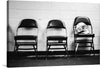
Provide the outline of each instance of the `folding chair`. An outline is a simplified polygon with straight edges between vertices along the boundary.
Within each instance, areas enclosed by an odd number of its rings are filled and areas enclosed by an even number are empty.
[[[38,29],[37,22],[33,19],[23,19],[19,25],[16,31],[16,36],[14,37],[15,41],[15,44],[14,51],[31,51],[29,50],[34,51],[35,51],[36,54],[37,48],[37,37]],[[21,46],[22,46],[22,47],[21,48]],[[27,46],[27,47],[26,48],[26,46]],[[29,47],[30,46],[32,47]]]
[[[87,17],[86,17],[79,16],[75,18],[73,27],[74,33],[74,37],[75,51],[75,56],[77,52],[79,47],[81,48],[85,48],[84,47],[86,48],[89,47],[90,49],[89,48],[90,52],[94,52],[94,43],[93,39],[95,35],[93,33],[93,29],[89,18]]]
[[[55,20],[50,20],[49,22],[46,30],[47,34],[47,58],[48,56],[49,51],[54,51],[59,50],[59,52],[62,48],[66,53],[67,55],[67,49],[68,51],[67,44],[67,31],[62,21],[60,20],[53,19]],[[61,46],[59,47],[56,46]]]

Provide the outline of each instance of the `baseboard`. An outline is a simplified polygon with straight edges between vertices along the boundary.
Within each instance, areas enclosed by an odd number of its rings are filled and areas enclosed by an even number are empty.
[[[7,52],[7,56],[12,55],[36,55],[34,54],[41,55],[46,55],[47,53],[51,55],[63,55],[67,53],[67,54],[71,55],[75,55],[75,51],[71,51],[73,50],[69,51],[66,51],[68,52],[62,51],[48,51],[50,52],[45,51],[41,51],[33,52],[35,51],[27,52],[23,52],[25,51],[19,52],[9,51]],[[78,53],[76,54],[92,54],[92,53],[96,54],[100,54],[100,50],[88,51],[90,50],[81,50],[76,52]]]

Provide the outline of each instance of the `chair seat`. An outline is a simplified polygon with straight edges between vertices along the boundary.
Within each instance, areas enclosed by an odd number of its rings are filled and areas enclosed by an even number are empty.
[[[68,37],[58,36],[48,36],[47,39],[50,40],[66,40],[67,38]]]
[[[36,40],[17,40],[15,41],[20,43],[21,42],[36,42]]]
[[[33,40],[37,38],[37,36],[29,35],[17,35],[19,36],[15,36],[14,39],[17,40]]]
[[[50,45],[58,45],[56,46],[61,45],[66,45],[66,43],[55,43],[51,42],[53,43],[47,43]]]
[[[17,44],[22,45],[36,45],[36,42],[17,42]]]
[[[66,49],[64,48],[48,48],[51,49]]]
[[[80,46],[80,45],[77,47],[90,47],[92,46],[87,46],[89,45],[85,46]]]
[[[75,34],[74,37],[95,37],[95,35],[93,34]]]
[[[20,48],[17,50],[34,50],[34,48]]]
[[[93,41],[91,40],[75,40],[76,43],[93,43]]]

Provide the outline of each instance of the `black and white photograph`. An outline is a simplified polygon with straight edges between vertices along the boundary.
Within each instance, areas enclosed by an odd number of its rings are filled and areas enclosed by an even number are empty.
[[[68,2],[64,2],[44,1],[22,1],[18,0],[12,1],[14,0],[8,0],[7,3],[7,67],[28,67],[47,66],[58,66],[85,65],[99,65],[100,63],[100,18],[100,4],[98,3],[82,3]]]

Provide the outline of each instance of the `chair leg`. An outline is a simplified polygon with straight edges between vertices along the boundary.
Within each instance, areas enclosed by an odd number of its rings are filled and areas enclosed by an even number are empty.
[[[89,55],[91,55],[93,51],[91,50],[93,50],[92,45],[92,43],[90,43],[91,47],[90,46],[90,51]]]
[[[95,55],[94,48],[94,43],[90,43],[91,45],[91,49],[90,47],[91,54]]]
[[[17,52],[18,48],[17,42],[15,42],[14,51]]]
[[[64,45],[65,53],[65,58],[68,54],[68,49],[66,45]]]
[[[69,56],[68,51],[68,47],[66,47],[66,55]]]
[[[16,48],[17,44],[16,43],[16,39],[15,41],[14,50],[16,53]]]
[[[36,60],[37,58],[37,46],[35,45],[33,45],[33,49],[35,53],[35,55],[34,53]]]
[[[16,53],[18,51],[19,45],[17,45],[16,48]]]
[[[68,51],[67,40],[66,41],[66,52],[67,56],[69,56]]]
[[[48,59],[48,55],[49,49],[47,49],[46,56],[46,61]]]
[[[74,55],[76,58],[76,53],[75,49],[76,47],[76,43],[74,41],[74,47],[75,45],[74,50]]]
[[[47,43],[47,50],[46,55],[46,59],[47,61],[49,49],[50,47],[49,48]]]
[[[38,58],[37,51],[37,44],[35,50],[36,60]]]
[[[76,45],[75,50],[75,57],[78,55],[76,54],[78,49],[79,43],[74,44]]]
[[[64,57],[66,57],[66,45],[63,45],[65,52]]]
[[[94,47],[94,43],[92,43],[92,48],[94,50],[92,50],[95,57]]]

